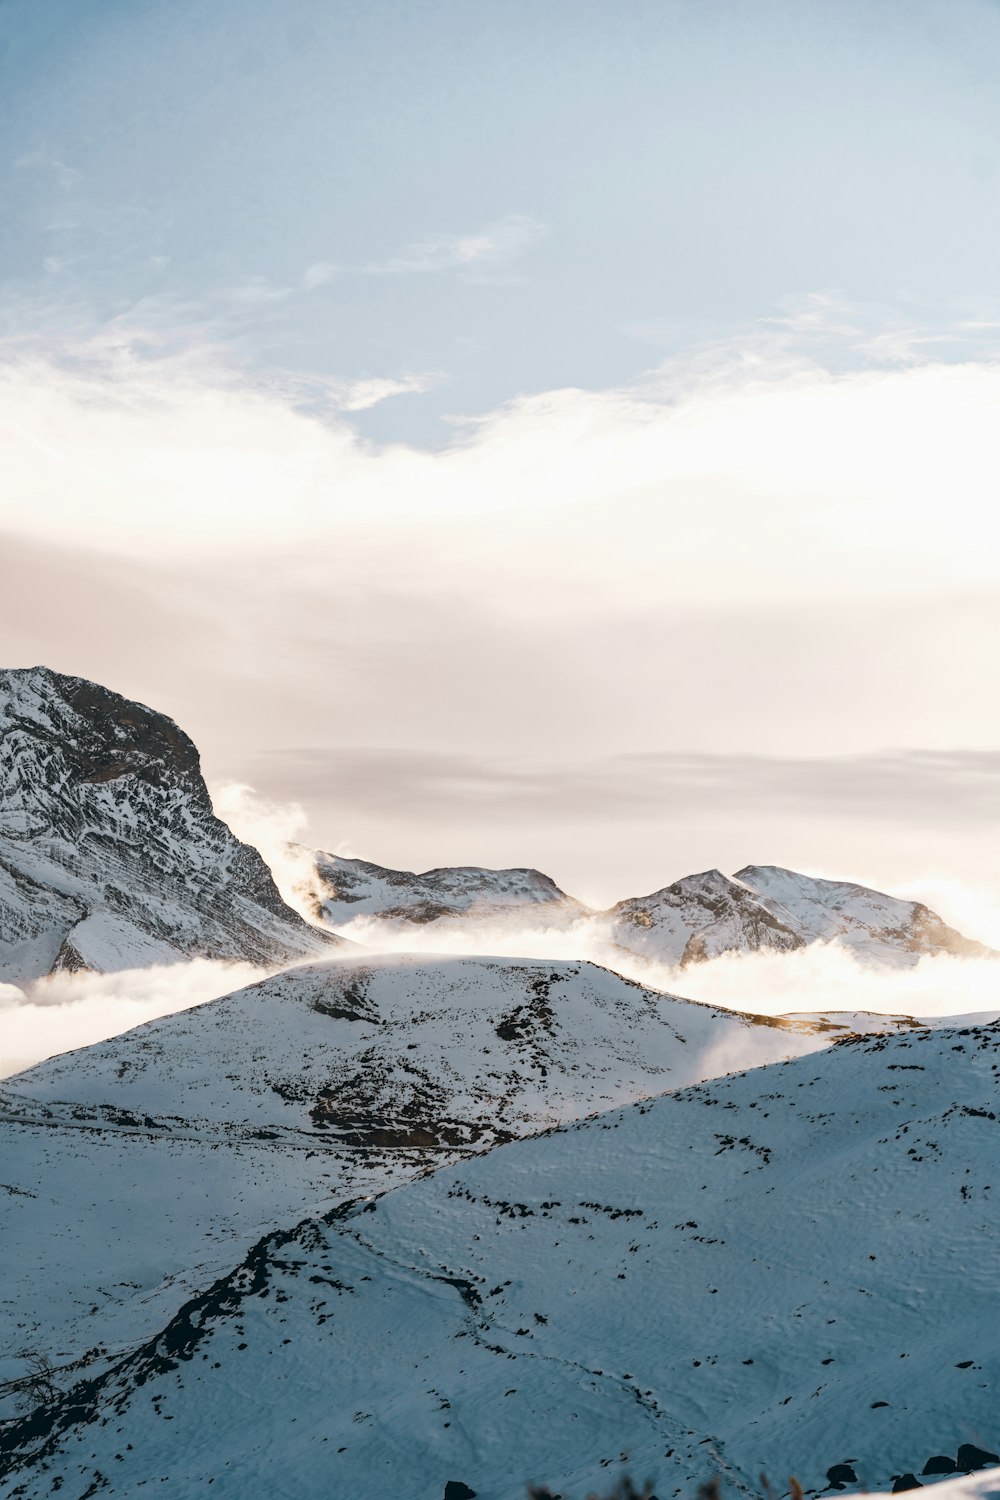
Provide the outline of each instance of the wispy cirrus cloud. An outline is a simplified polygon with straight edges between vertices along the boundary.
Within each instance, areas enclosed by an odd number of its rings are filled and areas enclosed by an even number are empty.
[[[781,298],[771,313],[720,330],[717,335],[704,332],[693,345],[683,323],[653,318],[631,321],[621,330],[639,342],[663,349],[667,356],[653,378],[688,383],[694,371],[701,380],[715,378],[730,380],[738,370],[745,379],[766,371],[769,379],[782,370],[788,375],[818,363],[831,372],[901,369],[933,361],[947,364],[995,359],[1000,342],[1000,303],[990,298],[949,302],[945,307],[902,299],[889,303],[858,300],[833,287]]]
[[[398,254],[385,261],[371,263],[361,269],[373,274],[417,274],[453,270],[463,270],[476,266],[497,266],[506,264],[520,256],[545,235],[545,229],[538,221],[528,215],[512,214],[497,220],[476,231],[460,234],[438,234],[425,237],[408,245]]]
[[[59,188],[66,192],[71,191],[77,187],[83,175],[81,171],[47,151],[41,149],[37,149],[20,155],[14,162],[15,169],[40,171],[52,177]]]
[[[375,377],[341,381],[329,380],[325,382],[333,406],[338,410],[349,413],[364,411],[389,398],[407,394],[421,394],[433,389],[446,378],[441,372],[405,373],[396,377]]]
[[[352,265],[328,261],[317,262],[306,268],[302,279],[303,288],[313,289],[344,275],[397,276],[433,274],[451,271],[479,275],[510,265],[544,237],[546,228],[530,215],[509,214],[475,230],[463,233],[441,233],[429,235],[408,243],[396,254],[386,258]]]

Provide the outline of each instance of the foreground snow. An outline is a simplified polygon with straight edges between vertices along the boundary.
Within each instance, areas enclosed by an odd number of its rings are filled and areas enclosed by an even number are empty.
[[[997,1341],[1000,1032],[989,1026],[856,1039],[819,1054],[673,1093],[469,1159],[368,1202],[266,1237],[236,1269],[183,1309],[161,1334],[105,1375],[3,1434],[9,1470],[3,1495],[138,1495],[147,1483],[168,1500],[212,1495],[387,1496],[441,1500],[446,1480],[462,1480],[483,1500],[522,1500],[529,1480],[569,1497],[609,1488],[623,1465],[667,1495],[686,1495],[715,1473],[736,1493],[757,1494],[762,1470],[781,1493],[793,1474],[809,1492],[827,1489],[845,1464],[850,1487],[879,1489],[966,1444],[999,1451]]]
[[[643,989],[590,964],[544,964],[506,960],[381,957],[361,963],[341,959],[291,970],[225,998],[144,1026],[107,1042],[51,1060],[0,1085],[0,1244],[26,1248],[8,1259],[0,1292],[0,1381],[21,1372],[13,1351],[35,1346],[62,1363],[95,1346],[116,1350],[153,1332],[192,1291],[227,1269],[269,1228],[359,1194],[376,1192],[437,1164],[547,1126],[745,1065],[827,1045],[830,1036],[805,1024],[775,1026]]]

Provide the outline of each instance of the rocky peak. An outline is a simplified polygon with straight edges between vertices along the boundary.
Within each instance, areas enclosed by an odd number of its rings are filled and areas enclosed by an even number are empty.
[[[325,950],[331,940],[308,925],[284,903],[259,852],[240,842],[213,812],[194,743],[169,717],[86,680],[39,668],[0,670],[0,974],[12,980],[33,979],[55,967],[107,970],[198,955],[276,965]]]

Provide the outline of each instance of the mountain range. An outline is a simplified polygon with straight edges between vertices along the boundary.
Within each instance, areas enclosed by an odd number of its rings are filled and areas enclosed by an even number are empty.
[[[986,956],[991,950],[953,929],[922,903],[889,896],[861,885],[809,876],[779,867],[748,865],[732,877],[715,870],[689,875],[646,896],[629,898],[604,911],[595,910],[561,890],[551,878],[533,869],[441,868],[418,874],[386,868],[367,861],[319,852],[314,857],[312,882],[303,887],[315,919],[339,933],[372,943],[430,927],[449,942],[474,928],[479,944],[520,932],[558,934],[574,930],[582,940],[682,968],[729,952],[791,952],[821,941],[844,947],[863,962],[887,966],[909,966],[925,955]]]
[[[625,1471],[676,1498],[717,1477],[735,1495],[823,1494],[861,1486],[903,1488],[1000,1462],[993,1394],[1000,1368],[991,1322],[998,1284],[993,1186],[1000,1174],[1000,1027],[848,1014],[767,1019],[682,999],[583,960],[487,956],[491,935],[596,933],[607,950],[685,967],[720,954],[839,944],[873,965],[913,965],[923,954],[986,955],[920,904],[766,865],[698,875],[595,912],[532,869],[439,868],[420,875],[320,853],[305,919],[281,898],[263,858],[215,817],[192,741],[169,719],[93,684],[40,668],[0,673],[0,948],[6,977],[25,984],[56,970],[135,968],[199,957],[250,960],[263,978],[235,993],[40,1064],[0,1084],[0,1496],[3,1500],[194,1495],[522,1500],[530,1483],[566,1500],[611,1488]],[[404,955],[357,946],[421,932],[478,952]]]
[[[283,900],[262,857],[215,816],[193,742],[170,718],[100,686],[41,668],[0,670],[0,979],[22,984],[59,970],[119,971],[196,957],[245,961],[270,969],[322,955],[352,937],[373,945],[418,931],[487,952],[491,933],[506,940],[520,932],[576,933],[586,943],[680,967],[728,952],[792,951],[816,942],[836,943],[870,964],[913,965],[924,954],[986,955],[990,950],[956,932],[925,906],[849,883],[816,878],[771,866],[747,866],[732,877],[715,870],[685,877],[645,897],[627,898],[606,911],[591,910],[538,870],[450,867],[417,874],[321,852],[313,857],[313,879],[296,894],[310,921]]]

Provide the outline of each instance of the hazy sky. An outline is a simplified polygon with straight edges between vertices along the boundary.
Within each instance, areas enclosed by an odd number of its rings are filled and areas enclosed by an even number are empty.
[[[316,842],[403,866],[464,862],[537,864],[584,898],[607,901],[709,866],[774,861],[896,885],[947,877],[993,885],[1000,804],[1000,726],[995,667],[1000,611],[1000,254],[1000,5],[974,0],[590,3],[195,0],[0,0],[0,480],[3,659],[87,675],[171,713],[195,736],[211,781],[250,781],[264,797],[303,805]]]

